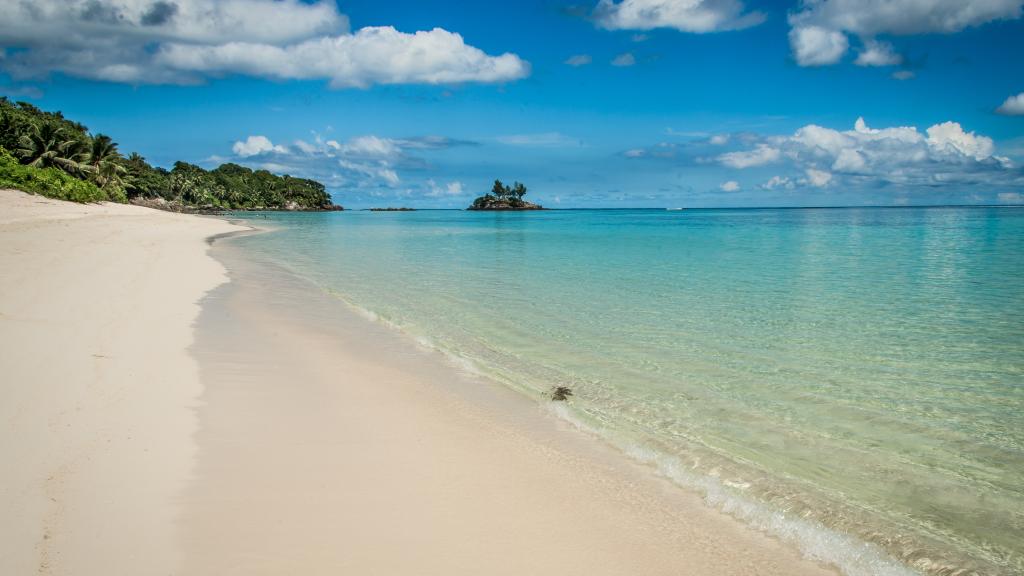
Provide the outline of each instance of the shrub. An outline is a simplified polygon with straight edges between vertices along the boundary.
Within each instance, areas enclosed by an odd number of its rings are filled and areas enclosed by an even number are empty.
[[[36,168],[20,164],[8,151],[0,147],[0,188],[11,188],[56,199],[78,202],[88,202],[111,201],[123,203],[127,200],[123,191],[119,190],[106,191],[89,182],[78,179],[57,168]]]

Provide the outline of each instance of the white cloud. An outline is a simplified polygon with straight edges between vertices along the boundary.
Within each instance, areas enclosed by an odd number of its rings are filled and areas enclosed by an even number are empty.
[[[716,146],[720,146],[724,145],[728,143],[730,139],[730,134],[717,134],[719,135],[714,135],[709,138],[709,143]]]
[[[625,151],[623,155],[628,158],[638,158],[642,157],[646,155],[646,150],[639,148],[634,149],[630,149]]]
[[[811,168],[807,168],[805,171],[808,183],[815,187],[825,187],[832,181],[832,174],[826,171]]]
[[[812,124],[802,127],[789,136],[761,136],[751,149],[728,152],[717,157],[719,163],[732,168],[750,168],[773,163],[786,163],[803,174],[799,179],[777,176],[761,186],[768,189],[799,184],[821,187],[840,181],[857,185],[886,184],[933,187],[955,184],[999,183],[1013,185],[1024,185],[1024,178],[1006,157],[997,155],[992,138],[966,130],[957,122],[943,122],[929,127],[923,133],[914,127],[901,126],[878,129],[869,127],[863,119],[857,119],[852,130],[837,130]]]
[[[333,141],[328,141],[328,145],[338,150],[343,154],[349,156],[382,158],[391,159],[397,157],[401,152],[399,147],[394,140],[379,137],[371,135],[354,137],[343,145]]]
[[[600,0],[594,10],[593,14],[597,25],[610,30],[648,30],[658,28],[670,28],[685,32],[702,33],[746,28],[762,23],[765,18],[764,14],[757,12],[745,12],[744,4],[738,0],[623,0],[619,3],[612,0]]]
[[[775,188],[791,189],[795,188],[794,182],[788,177],[784,177],[776,175],[772,177],[760,187],[767,190],[777,189]]]
[[[1024,92],[1023,92],[1016,95],[1010,96],[996,110],[997,113],[1005,115],[1024,115]]]
[[[587,54],[580,54],[578,55],[573,55],[563,62],[569,66],[578,67],[583,66],[592,63],[592,57]]]
[[[1023,0],[808,0],[802,3],[802,9],[789,15],[791,46],[799,64],[803,66],[815,66],[833,64],[841,58],[848,43],[847,34],[858,36],[868,44],[878,35],[904,35],[958,32],[968,27],[977,26],[996,20],[1021,18]],[[870,62],[886,60],[884,52],[874,51],[869,46],[862,54],[864,65],[879,65]]]
[[[740,185],[736,180],[731,180],[722,183],[719,187],[722,191],[727,192],[734,192],[740,190]]]
[[[260,166],[277,172],[288,173],[317,179],[333,189],[363,189],[371,191],[394,190],[402,183],[401,171],[413,173],[429,169],[430,165],[426,160],[415,156],[414,152],[428,150],[434,151],[475,143],[455,140],[439,136],[425,136],[409,138],[391,138],[375,135],[362,135],[343,140],[326,139],[315,131],[312,140],[294,140],[291,149],[275,145],[264,136],[252,136],[243,141],[236,142],[233,148],[237,160],[260,159]],[[461,186],[457,181],[438,188],[454,196]]]
[[[294,141],[293,144],[302,152],[306,154],[310,154],[315,153],[317,149],[315,146],[300,139]]]
[[[473,82],[496,82],[519,79],[527,75],[529,66],[516,56],[508,53],[494,57],[465,44],[461,35],[437,28],[428,32],[402,33],[391,27],[368,27],[348,35],[316,38],[287,46],[239,43],[204,46],[177,44],[164,45],[154,58],[156,63],[171,69],[217,75],[235,73],[281,79],[310,79],[327,78],[333,88],[367,87],[373,84],[439,84]]]
[[[1007,192],[1005,193],[999,193],[997,196],[1000,202],[1017,204],[1024,203],[1024,194],[1019,193],[1015,192]]]
[[[369,177],[372,185],[372,180],[377,180],[388,186],[396,186],[400,183],[400,179],[396,171],[385,162],[381,161],[373,163],[363,162],[356,162],[344,159],[338,160],[338,165],[347,170],[363,176]]]
[[[854,63],[859,66],[881,67],[898,65],[902,63],[903,59],[901,55],[896,53],[890,43],[873,40],[867,40]]]
[[[432,179],[428,179],[426,184],[428,189],[425,195],[432,198],[451,197],[458,197],[464,195],[464,189],[463,184],[459,181],[453,181],[440,185]]]
[[[260,135],[252,135],[247,137],[245,141],[236,141],[232,147],[233,152],[237,155],[245,158],[271,152],[278,153],[287,153],[287,149],[282,146],[273,144],[267,137]]]
[[[839,61],[848,49],[848,39],[843,33],[817,26],[805,26],[792,29],[789,34],[790,41],[796,60],[800,66],[820,66],[833,64]]]
[[[943,123],[931,126],[927,130],[928,137],[927,142],[932,149],[947,153],[959,154],[970,157],[980,161],[992,156],[994,152],[994,144],[992,139],[984,136],[979,136],[972,132],[965,132],[959,123],[948,121]]]
[[[736,151],[722,154],[717,158],[719,162],[729,167],[740,169],[765,165],[776,162],[780,159],[781,153],[779,149],[765,144],[758,144],[753,150],[747,151]]]
[[[375,84],[493,82],[517,80],[529,74],[529,65],[514,54],[489,55],[465,43],[461,35],[439,28],[409,34],[387,27],[368,27],[349,34],[347,19],[330,0],[309,4],[295,0],[37,0],[5,6],[4,18],[0,19],[0,46],[19,49],[0,62],[2,69],[17,78],[41,76],[54,71],[92,79],[131,83],[198,83],[211,76],[238,74],[277,79],[327,79],[334,88],[365,87]]]
[[[911,79],[915,77],[915,72],[908,70],[899,70],[892,73],[892,78],[903,81]]]
[[[619,67],[627,67],[635,65],[636,61],[635,56],[631,53],[627,52],[617,56],[611,61],[611,65]]]

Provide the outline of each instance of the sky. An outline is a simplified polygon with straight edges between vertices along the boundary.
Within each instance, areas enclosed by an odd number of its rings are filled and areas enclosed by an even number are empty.
[[[344,206],[463,207],[497,180],[524,182],[530,199],[551,207],[706,207],[972,204],[1024,204],[1024,0],[692,0],[458,1],[142,0],[0,0],[0,95],[60,111],[164,168],[180,160],[211,168],[227,161],[321,181]]]

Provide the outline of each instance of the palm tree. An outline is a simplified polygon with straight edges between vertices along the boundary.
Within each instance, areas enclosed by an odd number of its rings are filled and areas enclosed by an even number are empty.
[[[117,149],[117,145],[108,135],[97,134],[92,140],[86,164],[96,184],[103,188],[110,187],[123,187],[122,175],[126,174],[127,170],[119,161],[123,158]]]
[[[21,136],[18,148],[14,151],[27,164],[34,167],[57,167],[73,174],[80,174],[83,170],[82,162],[86,156],[82,143],[77,139],[67,137],[63,129],[59,126],[52,124],[47,123],[40,125],[34,125],[28,133]]]

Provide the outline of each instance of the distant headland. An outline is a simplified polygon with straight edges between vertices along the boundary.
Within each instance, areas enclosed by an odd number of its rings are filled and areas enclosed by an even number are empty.
[[[512,187],[506,186],[499,180],[495,180],[491,192],[476,198],[466,210],[485,211],[511,211],[534,210],[544,210],[542,206],[522,200],[527,191],[526,186],[519,182],[515,182]]]

